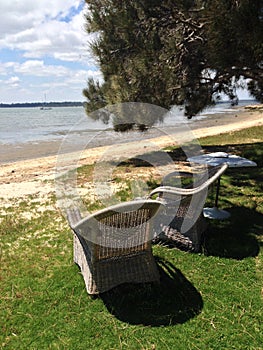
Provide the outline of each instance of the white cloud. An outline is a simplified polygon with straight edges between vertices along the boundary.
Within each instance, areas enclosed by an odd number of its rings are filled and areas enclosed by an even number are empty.
[[[46,64],[43,60],[28,60],[22,63],[16,62],[9,62],[2,65],[2,69],[6,69],[6,73],[1,75],[7,77],[1,81],[0,90],[1,102],[6,102],[41,101],[44,92],[46,93],[49,99],[55,101],[75,100],[79,101],[84,99],[81,92],[86,85],[88,78],[92,77],[98,80],[102,79],[101,74],[99,70],[72,69],[61,64],[61,65]]]
[[[20,73],[26,75],[31,75],[37,77],[53,76],[57,77],[61,76],[64,77],[67,73],[68,75],[68,69],[65,67],[61,65],[60,66],[46,65],[45,66],[44,61],[40,60],[29,60],[21,64],[17,64],[14,66],[14,70],[16,73]]]
[[[15,76],[10,77],[8,80],[7,79],[5,83],[10,86],[13,87],[17,87],[19,85],[20,81],[19,77]]]
[[[101,74],[99,70],[85,70],[81,69],[73,70],[63,65],[51,65],[45,64],[43,60],[28,60],[22,63],[14,62],[9,62],[3,65],[3,68],[12,69],[12,72],[18,74],[26,76],[39,77],[54,77],[58,78],[60,77],[65,78],[65,80],[69,77],[78,77],[78,82],[83,82],[83,77],[92,77],[90,76],[96,77],[99,79],[101,78]]]
[[[88,43],[96,36],[87,34],[84,29],[85,24],[84,13],[87,9],[84,0],[22,0],[4,1],[0,0],[0,94],[1,98],[0,102],[29,102],[40,101],[45,92],[53,101],[78,100],[83,100],[82,90],[86,85],[87,79],[92,77],[101,81],[102,77],[88,48]]]
[[[74,15],[74,11],[84,2],[80,0],[53,0],[47,4],[46,0],[28,0],[18,1],[10,2],[0,2],[0,49],[4,48],[20,50],[24,51],[24,56],[30,58],[40,58],[44,55],[61,59],[65,57],[69,60],[74,60],[82,55],[87,50],[86,45],[88,37],[84,29],[84,7],[81,12]],[[68,16],[68,20],[64,21],[60,20]],[[69,54],[75,52],[74,56]]]
[[[81,0],[54,0],[50,1],[42,0],[16,0],[12,1],[0,1],[0,29],[1,37],[11,34],[19,32],[30,28],[38,26],[39,24],[47,21],[47,19],[57,18],[62,18],[68,15],[73,8],[77,9],[84,2]]]

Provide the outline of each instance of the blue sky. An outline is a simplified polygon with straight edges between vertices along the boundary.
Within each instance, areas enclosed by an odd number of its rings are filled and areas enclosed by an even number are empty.
[[[85,22],[84,15],[86,9],[83,0],[54,0],[50,1],[42,0],[4,1],[0,0],[0,103],[31,102],[43,101],[45,94],[47,101],[83,101],[82,90],[86,85],[87,78],[101,79],[101,74],[88,48],[88,43],[92,37],[87,34],[84,29]]]
[[[85,21],[83,13],[87,10],[83,0],[16,0],[12,1],[6,0],[0,0],[0,103],[29,102],[42,102],[45,95],[47,101],[83,101],[82,89],[86,87],[86,80],[92,76],[96,80],[102,80],[100,72],[89,50],[88,43],[93,38],[84,31]],[[242,91],[238,94],[241,99],[249,97],[246,92]]]

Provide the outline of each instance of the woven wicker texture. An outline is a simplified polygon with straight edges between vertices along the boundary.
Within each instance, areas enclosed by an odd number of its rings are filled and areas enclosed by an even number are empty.
[[[216,166],[210,166],[203,171],[199,166],[196,173],[178,172],[169,174],[162,180],[162,185],[151,192],[148,198],[156,198],[165,202],[166,209],[164,222],[160,223],[160,229],[161,233],[157,234],[153,241],[155,243],[160,242],[164,242],[186,250],[197,252],[201,250],[203,235],[207,227],[207,223],[203,215],[203,207],[207,197],[208,190],[223,173],[227,168],[227,164]],[[182,187],[176,187],[176,185],[182,185]]]
[[[138,200],[124,203],[104,209],[85,218],[81,219],[78,209],[74,208],[67,211],[68,221],[73,231],[74,239],[74,262],[79,265],[85,282],[86,288],[89,294],[96,294],[104,292],[122,283],[138,283],[155,281],[159,281],[159,273],[152,253],[151,242],[153,235],[152,220],[155,215],[159,215],[158,210],[163,206],[159,201],[151,200]]]

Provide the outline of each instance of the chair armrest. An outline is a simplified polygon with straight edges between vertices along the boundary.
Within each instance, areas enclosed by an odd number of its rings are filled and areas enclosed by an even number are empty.
[[[82,219],[81,216],[80,212],[78,208],[74,207],[75,208],[70,208],[66,210],[67,219],[71,228],[74,226]]]

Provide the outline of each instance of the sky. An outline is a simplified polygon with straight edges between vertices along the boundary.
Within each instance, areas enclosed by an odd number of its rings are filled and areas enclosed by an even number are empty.
[[[11,1],[5,0],[0,0],[0,103],[32,102],[55,101],[85,101],[81,91],[86,87],[87,80],[92,77],[96,80],[102,79],[101,74],[90,52],[88,44],[93,37],[85,32],[85,21],[84,14],[87,8],[83,0],[15,0]]]
[[[89,43],[92,39],[92,35],[85,33],[85,21],[84,14],[87,10],[84,0],[0,0],[0,103],[67,101],[85,101],[82,91],[86,86],[87,79],[92,77],[96,80],[101,80],[102,76],[96,63],[89,50]],[[247,98],[248,94],[243,90],[239,94],[240,99]]]

